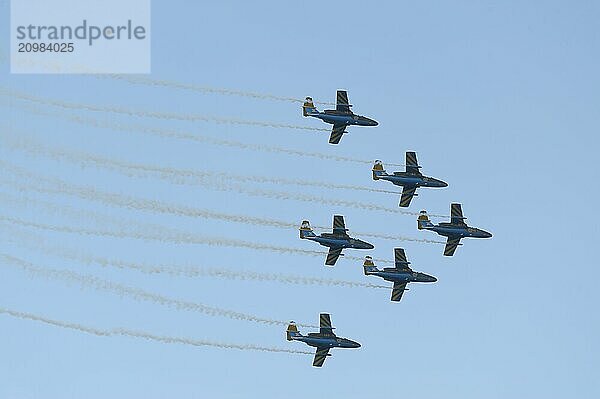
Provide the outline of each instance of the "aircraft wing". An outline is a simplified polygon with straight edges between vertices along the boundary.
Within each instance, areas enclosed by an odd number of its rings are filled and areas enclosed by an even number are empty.
[[[408,262],[403,248],[396,248],[394,249],[395,259],[395,267],[398,269],[408,269],[410,270],[409,266],[410,262]]]
[[[350,107],[348,99],[347,92],[342,90],[338,90],[337,92],[336,105],[336,110],[340,112],[350,112]]]
[[[320,334],[325,335],[334,335],[330,317],[330,314],[325,313],[321,313],[320,316]]]
[[[449,237],[445,246],[444,252],[444,256],[453,256],[459,244],[460,240],[460,238],[451,238]]]
[[[401,207],[408,207],[415,193],[417,187],[415,186],[404,186],[403,189],[400,200],[399,205]]]
[[[328,252],[325,264],[329,266],[334,266],[338,259],[342,251],[342,248],[330,248]]]
[[[322,367],[327,356],[331,356],[327,353],[329,352],[329,348],[325,347],[317,347],[313,362],[313,366],[318,367]]]
[[[399,302],[401,299],[406,288],[407,283],[403,283],[395,282],[394,283],[392,291],[391,301],[394,301]]]
[[[456,203],[452,203],[451,206],[451,223],[456,224],[465,224],[464,221],[465,218],[463,216],[461,204]]]
[[[346,234],[347,228],[346,230],[344,218],[342,215],[334,215],[333,218],[333,234],[338,235],[346,235]]]
[[[332,130],[329,140],[330,145],[331,144],[338,144],[340,141],[342,137],[345,132],[346,125],[344,124],[334,124]]]
[[[416,152],[407,151],[405,155],[406,159],[406,172],[421,175],[420,170],[419,172],[420,167],[417,161]]]

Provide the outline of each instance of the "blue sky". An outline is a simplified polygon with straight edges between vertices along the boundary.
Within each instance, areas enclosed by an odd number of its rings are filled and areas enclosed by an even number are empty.
[[[495,233],[491,240],[467,240],[453,258],[442,257],[443,245],[374,239],[374,257],[392,259],[394,246],[404,247],[414,269],[434,275],[440,280],[434,285],[413,285],[400,304],[390,303],[388,290],[329,287],[145,274],[78,263],[40,250],[44,246],[145,264],[197,265],[378,283],[362,275],[361,262],[342,258],[334,269],[324,268],[322,258],[237,248],[110,238],[29,229],[0,223],[0,251],[48,268],[77,271],[184,300],[195,301],[280,320],[316,323],[319,312],[330,312],[338,334],[362,342],[361,350],[336,350],[322,369],[311,368],[311,356],[169,345],[123,337],[103,338],[0,315],[1,398],[247,397],[278,396],[301,398],[318,394],[351,398],[399,395],[413,398],[598,397],[598,269],[594,254],[598,236],[598,174],[599,6],[594,2],[391,2],[383,4],[358,2],[298,3],[263,2],[206,4],[178,1],[154,2],[152,12],[152,78],[325,101],[333,101],[336,88],[346,88],[356,112],[379,120],[378,128],[351,128],[339,146],[328,146],[325,132],[147,119],[89,112],[70,113],[106,122],[183,130],[206,136],[402,164],[405,150],[416,150],[425,173],[450,182],[445,190],[421,190],[409,210],[448,214],[450,202],[461,202],[469,223]],[[23,103],[1,95],[0,116],[3,134],[26,136],[46,146],[149,165],[391,188],[371,179],[370,166],[232,148],[76,124],[60,116],[66,112],[34,105],[47,116],[19,107]],[[1,264],[0,306],[99,328],[123,327],[166,335],[302,349],[302,344],[286,342],[283,328],[177,310],[25,273],[9,264]],[[297,222],[307,218],[315,225],[329,225],[332,213],[344,213],[349,231],[366,231],[434,239],[434,234],[417,230],[414,216],[216,191],[202,186],[172,184],[153,177],[131,177],[117,171],[27,153],[1,145],[0,158],[34,173],[119,194],[218,211]],[[11,75],[2,63],[1,87],[70,102],[117,106],[161,112],[193,113],[319,127],[328,125],[302,118],[299,104],[158,88],[87,76]],[[131,210],[68,196],[19,190],[11,171],[0,168],[2,215],[46,224],[116,230],[132,225],[153,224],[201,235],[217,236],[309,250],[318,248],[298,238],[298,231]],[[263,189],[365,202],[395,208],[399,198],[388,194],[268,185]],[[2,33],[8,38],[9,6],[2,4]],[[39,205],[39,201],[54,203],[58,209]],[[6,197],[34,200],[13,202]]]

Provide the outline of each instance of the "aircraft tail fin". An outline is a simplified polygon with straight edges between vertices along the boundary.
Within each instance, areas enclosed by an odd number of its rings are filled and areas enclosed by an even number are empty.
[[[363,266],[365,275],[368,275],[373,272],[377,271],[377,267],[375,266],[371,256],[366,256],[364,262]]]
[[[308,220],[304,220],[301,225],[299,231],[300,229],[300,238],[303,239],[309,237],[315,237],[316,235],[313,231]]]
[[[303,116],[310,116],[310,115],[318,112],[311,97],[306,97],[305,101],[303,104]]]
[[[294,337],[297,337],[301,335],[295,323],[296,322],[291,321],[288,326],[286,332],[286,339],[289,341],[293,340]]]
[[[428,216],[427,212],[423,210],[424,211],[421,211],[419,216],[418,219],[418,228],[419,230],[427,228],[433,226]]]
[[[386,175],[386,172],[383,165],[382,161],[378,160],[376,160],[372,169],[373,176],[373,180],[378,180],[382,175]]]

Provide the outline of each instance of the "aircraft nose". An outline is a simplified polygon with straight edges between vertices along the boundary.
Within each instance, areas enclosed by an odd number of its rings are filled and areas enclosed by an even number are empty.
[[[493,235],[489,232],[485,231],[483,233],[483,237],[486,238],[491,238],[492,236]]]
[[[374,249],[374,245],[365,242],[364,244],[363,242],[365,249]]]
[[[436,277],[432,276],[430,276],[431,282],[437,282],[438,280]]]
[[[361,346],[361,344],[357,342],[353,341],[352,340],[350,344],[352,348],[360,348]]]
[[[448,187],[448,183],[447,183],[443,181],[439,181],[440,188],[441,187]]]
[[[362,123],[363,123],[367,126],[378,126],[378,122],[372,119],[366,117],[362,117]]]

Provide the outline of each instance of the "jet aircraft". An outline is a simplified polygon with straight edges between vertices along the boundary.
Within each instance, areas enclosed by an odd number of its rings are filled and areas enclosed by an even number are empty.
[[[492,234],[479,228],[469,227],[464,221],[461,204],[455,203],[451,203],[451,219],[450,223],[446,222],[442,222],[436,225],[431,222],[425,210],[421,211],[418,220],[418,229],[430,230],[435,232],[440,235],[447,237],[447,242],[444,251],[444,256],[452,256],[456,250],[462,238],[491,238]]]
[[[325,265],[334,266],[341,253],[344,248],[361,249],[374,249],[373,245],[364,241],[350,237],[347,233],[348,230],[345,227],[344,217],[341,215],[334,215],[333,220],[333,233],[323,233],[317,236],[313,231],[308,220],[304,220],[302,223],[300,229],[300,238],[317,242],[323,246],[329,247],[329,251],[326,260]]]
[[[399,302],[403,295],[404,291],[408,290],[407,284],[412,282],[429,283],[438,281],[435,277],[419,272],[415,272],[408,266],[411,262],[408,262],[403,248],[394,248],[395,260],[395,267],[389,268],[385,268],[381,270],[376,267],[373,262],[372,257],[366,256],[364,263],[364,274],[368,276],[373,275],[380,277],[387,281],[393,282],[391,301]]]
[[[420,171],[420,167],[417,162],[416,152],[407,151],[405,155],[406,159],[406,168],[405,172],[394,172],[391,175],[386,172],[381,161],[376,159],[372,170],[373,176],[373,180],[386,180],[391,182],[395,185],[403,187],[399,207],[408,207],[413,197],[419,195],[415,193],[417,188],[422,187],[428,187],[439,188],[449,186],[446,182],[430,177],[424,176]]]
[[[377,126],[378,122],[372,119],[362,116],[354,114],[349,108],[353,106],[349,104],[347,92],[339,89],[337,92],[336,106],[336,110],[326,110],[320,113],[316,108],[311,97],[307,97],[303,105],[303,116],[308,116],[318,118],[325,122],[333,125],[329,141],[332,144],[339,144],[343,134],[348,132],[344,131],[348,125],[371,126]]]
[[[316,347],[316,351],[313,362],[313,366],[318,367],[322,367],[326,357],[331,356],[328,352],[332,348],[336,347],[341,348],[358,348],[362,346],[359,343],[346,338],[337,337],[334,333],[329,314],[325,313],[320,313],[320,331],[317,333],[310,333],[303,335],[299,332],[296,325],[293,321],[289,323],[286,333],[287,340],[292,341],[294,340],[303,342],[312,347]]]

